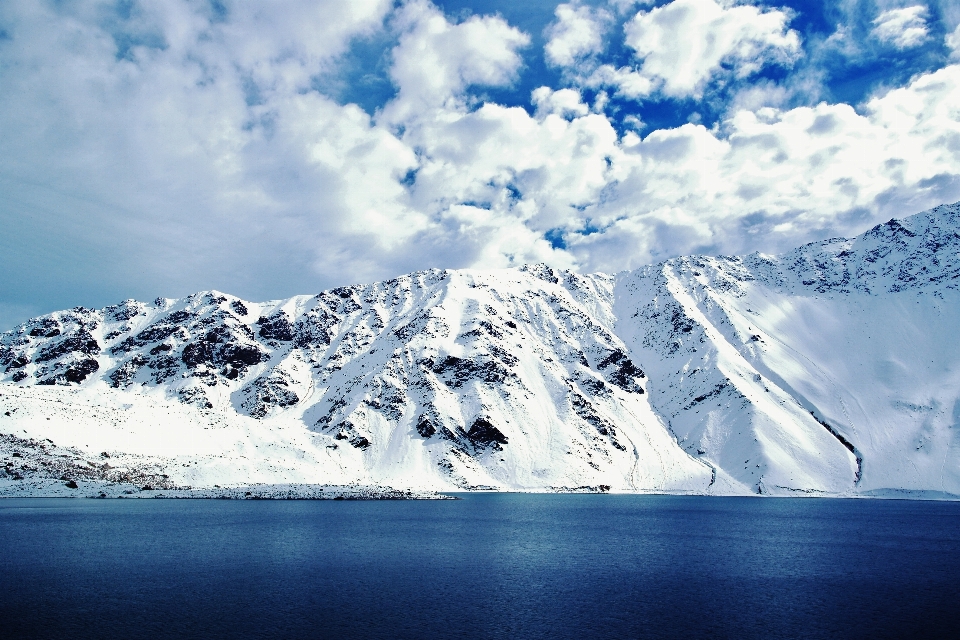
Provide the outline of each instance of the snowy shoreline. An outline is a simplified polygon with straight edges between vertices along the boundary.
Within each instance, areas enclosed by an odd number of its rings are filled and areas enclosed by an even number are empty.
[[[840,499],[960,501],[960,496],[944,492],[890,488],[852,494],[803,493],[792,495],[760,495],[747,493],[739,495],[714,495],[690,492],[610,492],[608,487],[558,487],[541,490],[503,491],[488,488],[445,492],[394,489],[390,487],[357,485],[339,486],[295,483],[285,484],[256,484],[232,487],[178,487],[163,489],[136,486],[132,484],[89,481],[78,482],[47,478],[34,478],[22,480],[0,479],[0,501],[10,499],[60,498],[81,499],[126,499],[277,500],[460,500],[457,494],[514,493],[552,495],[581,494],[624,496],[685,496],[723,498],[728,497],[807,499]]]
[[[389,487],[369,486],[340,486],[300,484],[256,484],[233,487],[180,487],[156,489],[128,484],[91,481],[78,482],[44,478],[14,481],[0,479],[0,499],[33,498],[114,499],[225,499],[268,500],[450,500],[458,498],[437,492],[393,489]]]

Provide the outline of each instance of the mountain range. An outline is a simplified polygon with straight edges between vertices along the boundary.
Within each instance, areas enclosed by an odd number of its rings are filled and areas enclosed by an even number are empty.
[[[13,495],[20,486],[92,486],[130,491],[284,484],[374,486],[421,490],[609,491],[713,494],[956,497],[960,490],[960,202],[879,225],[854,238],[822,240],[780,255],[683,256],[616,275],[581,275],[540,264],[500,270],[427,270],[380,282],[256,304],[215,290],[149,302],[129,300],[101,309],[75,308],[34,318],[0,336],[0,494]]]

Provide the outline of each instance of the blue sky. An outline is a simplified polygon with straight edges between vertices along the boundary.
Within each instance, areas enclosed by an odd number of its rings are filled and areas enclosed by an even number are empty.
[[[499,268],[540,261],[585,272],[629,269],[684,253],[777,252],[817,238],[857,234],[874,223],[960,199],[960,10],[955,1],[751,3],[713,0],[544,2],[298,1],[263,3],[194,0],[69,2],[10,0],[0,4],[0,195],[0,329],[36,314],[78,305],[100,306],[126,298],[174,297],[213,287],[251,299],[276,298],[428,268]]]

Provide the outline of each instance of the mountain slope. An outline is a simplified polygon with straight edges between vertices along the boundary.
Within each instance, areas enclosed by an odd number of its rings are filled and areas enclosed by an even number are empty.
[[[178,300],[128,301],[100,310],[79,308],[33,319],[0,338],[0,433],[52,441],[84,451],[140,456],[173,484],[199,486],[256,482],[361,483],[430,489],[469,488],[556,490],[601,486],[621,491],[851,495],[906,490],[960,494],[960,352],[954,335],[960,319],[960,207],[950,205],[874,228],[855,239],[818,242],[780,256],[684,257],[614,276],[565,273],[540,265],[497,271],[423,271],[389,281],[257,304],[213,291]],[[8,455],[7,476],[23,475]]]
[[[955,336],[960,322],[960,221],[956,204],[879,226],[852,240],[831,240],[805,246],[781,256],[752,255],[741,258],[679,258],[623,276],[618,297],[619,333],[651,374],[651,402],[687,449],[701,451],[741,481],[760,491],[807,490],[874,492],[889,488],[960,493],[960,350]]]

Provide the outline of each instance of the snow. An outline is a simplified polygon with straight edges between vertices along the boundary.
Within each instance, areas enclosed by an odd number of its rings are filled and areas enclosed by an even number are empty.
[[[876,227],[856,238],[816,242],[780,256],[682,257],[616,275],[580,275],[539,265],[500,270],[423,271],[388,281],[256,304],[214,291],[146,303],[129,301],[99,310],[77,308],[34,319],[0,337],[0,434],[5,434],[3,485],[51,476],[35,446],[29,465],[12,453],[48,439],[78,461],[104,453],[173,487],[239,487],[253,485],[358,485],[429,491],[460,489],[555,491],[608,487],[613,491],[719,494],[945,497],[960,495],[960,346],[955,336],[960,316],[960,206],[949,205]]]

